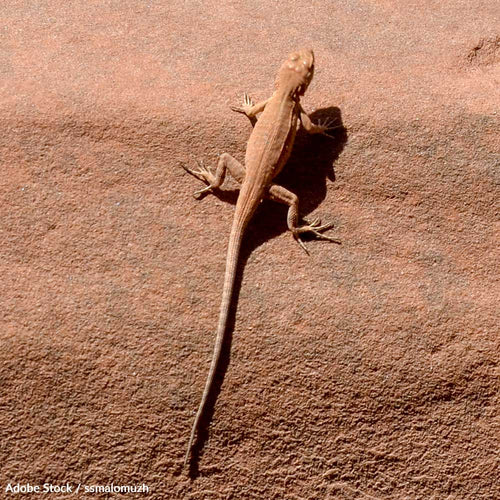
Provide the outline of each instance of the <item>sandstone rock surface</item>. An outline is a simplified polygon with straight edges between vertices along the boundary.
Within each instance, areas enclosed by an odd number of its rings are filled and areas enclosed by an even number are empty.
[[[497,1],[368,1],[212,2],[119,1],[5,0],[0,8],[0,164],[0,276],[0,485],[4,493],[8,484],[148,485],[150,495],[117,493],[108,498],[273,499],[498,499],[498,364],[500,101],[500,8]],[[231,182],[226,193],[197,201],[190,195],[199,186],[177,166],[196,157],[212,165],[221,151],[242,159],[251,125],[228,109],[247,92],[257,100],[270,95],[276,70],[288,52],[303,45],[315,49],[318,70],[302,105],[317,118],[339,116],[344,127],[333,141],[299,135],[293,157],[279,181],[300,195],[302,215],[334,221],[341,246],[310,240],[308,258],[287,234],[284,208],[265,202],[247,231],[230,357],[193,481],[178,473],[207,372],[219,306],[226,246],[237,192]],[[91,492],[81,498],[105,498]]]

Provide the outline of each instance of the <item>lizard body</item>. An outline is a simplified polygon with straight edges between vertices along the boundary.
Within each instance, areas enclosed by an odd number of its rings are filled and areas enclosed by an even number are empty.
[[[276,90],[269,99],[255,105],[245,94],[243,107],[231,109],[244,114],[253,121],[258,113],[262,113],[255,125],[247,145],[245,160],[245,167],[227,153],[221,154],[215,174],[199,163],[200,170],[192,170],[183,166],[186,171],[208,184],[205,188],[197,191],[196,195],[219,188],[223,182],[227,170],[241,185],[229,239],[221,306],[213,355],[201,401],[192,428],[185,458],[184,467],[189,459],[193,446],[193,441],[200,424],[214,380],[221,353],[233,291],[240,249],[245,229],[262,200],[267,198],[289,205],[287,224],[294,237],[306,252],[308,252],[300,237],[302,233],[311,232],[320,238],[338,243],[340,242],[320,233],[332,227],[332,224],[319,225],[317,220],[305,226],[298,226],[298,200],[296,195],[273,182],[288,160],[293,146],[299,120],[304,128],[310,133],[327,135],[328,125],[317,125],[312,123],[300,104],[300,98],[306,90],[313,76],[314,70],[314,56],[312,50],[304,49],[292,53],[279,70],[276,81]]]

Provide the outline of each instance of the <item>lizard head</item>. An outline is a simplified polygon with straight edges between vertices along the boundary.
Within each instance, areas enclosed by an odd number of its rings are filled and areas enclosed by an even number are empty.
[[[301,49],[291,53],[286,61],[282,65],[278,73],[276,80],[276,87],[281,90],[286,90],[296,97],[302,96],[305,92],[312,79],[314,72],[314,55],[312,49]]]

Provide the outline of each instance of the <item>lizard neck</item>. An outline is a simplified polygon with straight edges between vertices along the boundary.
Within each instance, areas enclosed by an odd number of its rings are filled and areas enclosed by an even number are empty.
[[[285,87],[287,86],[281,86],[276,89],[276,97],[280,100],[290,99],[291,100],[297,102],[299,102],[300,98],[299,89],[298,90],[296,86]]]

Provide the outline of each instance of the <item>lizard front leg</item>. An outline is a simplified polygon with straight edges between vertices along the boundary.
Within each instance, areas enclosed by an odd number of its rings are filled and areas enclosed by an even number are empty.
[[[230,155],[226,153],[220,155],[215,175],[201,162],[197,161],[199,169],[195,170],[189,168],[182,164],[181,165],[184,170],[190,174],[206,183],[207,186],[195,192],[193,196],[197,197],[206,192],[212,192],[213,190],[218,188],[223,184],[227,170],[236,181],[241,184],[245,176],[245,169],[243,165]]]
[[[257,121],[256,115],[263,111],[270,99],[265,100],[255,104],[249,96],[245,93],[244,95],[243,104],[241,107],[237,107],[231,106],[231,109],[236,112],[244,114],[248,117],[252,124],[252,126],[255,125],[256,119]]]
[[[309,253],[304,243],[300,237],[301,234],[306,233],[312,233],[318,238],[340,244],[341,242],[338,240],[320,233],[333,227],[333,223],[328,223],[321,226],[319,218],[304,226],[298,226],[298,222],[299,218],[298,213],[298,198],[295,194],[283,187],[276,184],[272,184],[268,192],[268,198],[277,202],[288,205],[287,225],[293,236],[307,254]]]

